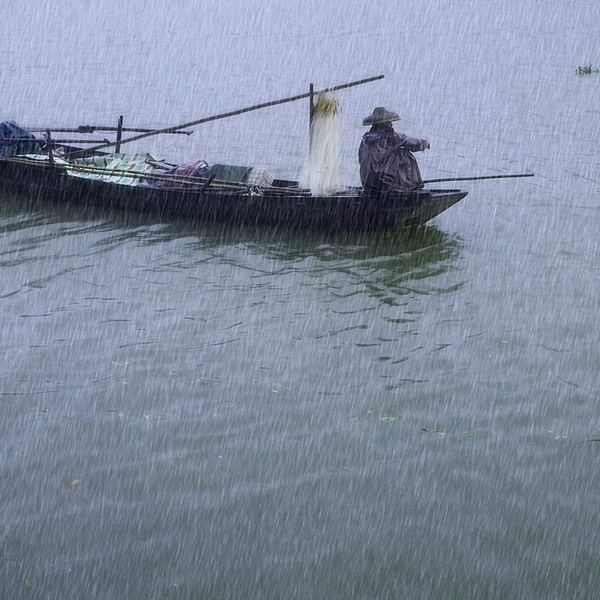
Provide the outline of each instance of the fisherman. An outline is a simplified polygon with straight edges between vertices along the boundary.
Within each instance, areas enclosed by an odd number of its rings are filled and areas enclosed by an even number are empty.
[[[363,126],[371,126],[370,130],[363,136],[359,149],[360,176],[363,187],[365,193],[371,195],[382,195],[397,190],[415,190],[420,189],[424,186],[416,159],[411,152],[422,151],[430,148],[429,141],[413,138],[395,132],[391,123],[400,119],[399,114],[387,110],[383,107],[376,107],[372,114],[363,120]]]

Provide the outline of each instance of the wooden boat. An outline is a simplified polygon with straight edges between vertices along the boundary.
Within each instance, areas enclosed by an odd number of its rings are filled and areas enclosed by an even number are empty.
[[[329,195],[313,195],[293,181],[274,180],[268,185],[218,179],[208,173],[202,176],[180,177],[165,172],[141,173],[92,167],[74,167],[67,152],[64,158],[17,155],[0,158],[0,190],[29,196],[39,200],[101,206],[110,209],[125,209],[156,215],[159,219],[174,216],[200,222],[219,222],[234,226],[249,225],[328,231],[370,231],[395,230],[426,223],[465,197],[467,192],[456,189],[424,189],[416,191],[400,191],[380,197],[365,196],[359,187],[351,187]],[[97,176],[89,179],[81,174]],[[138,185],[130,185],[134,179]]]
[[[250,168],[214,164],[239,175],[223,177],[220,170],[178,174],[174,165],[147,163],[140,171],[137,166],[101,164],[105,157],[120,156],[120,145],[158,134],[190,134],[189,127],[305,98],[309,98],[311,123],[315,112],[314,98],[323,94],[383,79],[383,74],[317,91],[310,85],[309,92],[199,119],[176,126],[159,129],[124,128],[122,115],[116,127],[79,126],[75,129],[52,129],[54,133],[88,134],[97,131],[116,132],[116,140],[54,140],[48,128],[26,130],[11,122],[0,123],[0,190],[23,195],[37,200],[124,209],[155,215],[159,218],[174,216],[192,221],[221,223],[232,226],[247,225],[280,227],[294,229],[340,231],[367,231],[397,230],[426,223],[464,198],[468,193],[459,189],[424,188],[416,191],[399,191],[378,197],[367,195],[358,187],[348,187],[330,194],[313,194],[292,181],[248,177]],[[513,177],[531,177],[532,173],[428,180],[427,184],[454,181],[467,181]],[[31,131],[42,131],[46,133],[43,143],[32,135]],[[69,143],[98,144],[84,149]],[[114,146],[116,155],[106,155],[105,149]],[[136,132],[134,136],[122,139],[123,132]],[[82,157],[92,157],[91,164],[80,161]]]
[[[416,191],[400,191],[379,197],[365,195],[360,187],[349,187],[327,195],[313,194],[292,181],[274,180],[270,177],[248,178],[249,168],[236,168],[239,177],[223,177],[219,171],[206,171],[180,176],[165,164],[154,165],[155,169],[119,164],[115,167],[101,162],[82,163],[81,157],[106,157],[106,147],[114,146],[119,157],[121,145],[153,135],[175,133],[190,134],[189,128],[203,123],[306,98],[310,101],[311,123],[315,112],[314,98],[323,94],[383,79],[383,74],[317,91],[310,84],[310,92],[275,100],[161,129],[132,129],[123,127],[123,117],[119,118],[117,127],[80,126],[76,129],[51,129],[55,133],[87,134],[100,131],[116,133],[116,140],[54,140],[48,128],[24,129],[11,122],[0,123],[0,190],[28,196],[37,200],[100,206],[109,209],[116,208],[154,214],[159,218],[174,216],[198,222],[218,222],[233,226],[240,225],[268,226],[298,229],[337,231],[368,231],[395,230],[426,223],[465,197],[467,192],[456,189],[423,189]],[[45,131],[45,140],[36,140],[31,131]],[[123,139],[122,132],[136,132],[135,136]],[[79,143],[98,145],[82,149]]]
[[[153,135],[175,133],[190,134],[189,128],[203,123],[306,98],[309,98],[311,122],[315,112],[314,99],[325,93],[344,89],[383,79],[383,74],[317,91],[310,84],[310,92],[275,100],[161,129],[132,129],[123,127],[123,117],[119,117],[117,127],[103,127],[81,126],[75,129],[54,128],[24,129],[11,122],[0,123],[0,189],[44,201],[69,202],[85,205],[96,205],[110,209],[119,208],[153,214],[160,218],[171,216],[202,222],[218,222],[230,225],[251,225],[329,231],[362,231],[395,230],[426,223],[465,197],[468,193],[457,189],[424,189],[416,191],[400,191],[380,197],[366,196],[359,187],[349,187],[327,195],[313,194],[292,181],[274,180],[270,177],[249,177],[249,167],[227,169],[223,172],[237,171],[238,176],[222,176],[223,171],[206,171],[180,176],[166,164],[154,164],[155,169],[148,169],[147,165],[117,165],[80,161],[84,157],[106,158],[106,147],[114,146],[119,157],[121,145]],[[97,131],[116,133],[116,140],[55,140],[50,133],[89,134]],[[44,141],[33,138],[32,131],[44,131]],[[123,139],[123,132],[135,132],[135,136]],[[99,144],[82,149],[79,144]]]

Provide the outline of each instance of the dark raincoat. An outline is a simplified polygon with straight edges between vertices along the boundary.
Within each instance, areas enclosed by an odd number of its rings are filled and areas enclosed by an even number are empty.
[[[422,151],[429,148],[429,143],[425,140],[413,138],[395,132],[390,123],[386,125],[373,125],[369,132],[364,135],[359,148],[360,177],[365,193],[376,195],[396,190],[413,190],[422,188],[424,184],[415,158],[411,152]]]

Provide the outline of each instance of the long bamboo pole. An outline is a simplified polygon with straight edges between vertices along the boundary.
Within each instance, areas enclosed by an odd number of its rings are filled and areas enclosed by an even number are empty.
[[[136,141],[158,134],[169,133],[201,124],[234,116],[268,107],[291,102],[310,97],[311,91],[286,98],[271,101],[207,117],[184,123],[180,125],[152,131],[127,138],[121,140],[121,145],[125,143]],[[348,88],[382,79],[385,75],[380,75],[312,92],[313,94],[317,94],[335,91]],[[74,156],[91,153],[95,151],[115,145],[114,141],[107,144],[101,144],[70,155]]]
[[[426,180],[422,182],[426,184],[442,182],[463,181],[485,180],[488,179],[514,178],[525,177],[531,177],[535,175],[532,173],[526,173],[522,174],[518,174],[496,175],[484,176],[462,177],[443,178]]]
[[[56,139],[52,138],[53,143],[58,144],[73,144],[71,143],[85,144],[96,143],[94,144],[107,143],[111,143],[107,138],[94,140],[78,139]],[[33,142],[44,143],[45,139],[19,138],[4,138],[0,140],[0,146],[9,145],[25,142]]]
[[[111,126],[81,125],[75,128],[50,128],[51,132],[56,133],[72,133],[89,134],[97,131],[110,132],[116,132],[119,127]],[[152,133],[157,130],[154,128],[136,128],[122,127],[121,132],[142,133]],[[30,132],[46,132],[49,127],[25,127],[23,128]],[[185,135],[191,135],[193,131],[180,131],[178,130],[170,133]]]

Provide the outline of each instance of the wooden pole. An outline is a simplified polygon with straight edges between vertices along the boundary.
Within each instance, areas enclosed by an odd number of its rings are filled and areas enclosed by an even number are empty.
[[[52,169],[55,165],[53,153],[53,141],[51,137],[51,133],[49,129],[48,129],[46,133],[46,139],[49,164]]]
[[[116,153],[120,153],[122,136],[123,116],[124,115],[120,115],[118,121],[116,134],[116,138],[115,149]]]
[[[422,182],[426,184],[442,182],[463,181],[485,180],[488,179],[514,178],[525,177],[531,177],[535,175],[532,173],[526,173],[524,174],[495,175],[487,176],[461,177],[445,178],[425,180]]]
[[[309,97],[311,93],[309,92],[286,98],[275,100],[220,114],[195,120],[175,126],[144,133],[121,140],[121,144],[140,140],[155,135],[165,133],[170,133],[197,125],[234,116],[272,106],[295,101]],[[380,75],[336,86],[313,92],[315,94],[335,91],[352,87],[382,79],[385,75]],[[96,146],[71,155],[92,153],[92,152],[115,145],[115,141],[109,143]]]
[[[311,82],[309,89],[309,152],[312,148],[312,124],[315,110],[314,97],[314,86]]]
[[[89,134],[97,131],[112,132],[117,131],[117,127],[111,126],[81,125],[76,128],[50,128],[51,131],[55,133],[74,133]],[[134,128],[122,127],[121,132],[144,133],[150,133],[156,131],[156,128]],[[45,132],[49,129],[46,127],[25,127],[25,129],[30,132]],[[194,131],[173,131],[172,134],[191,135]]]

